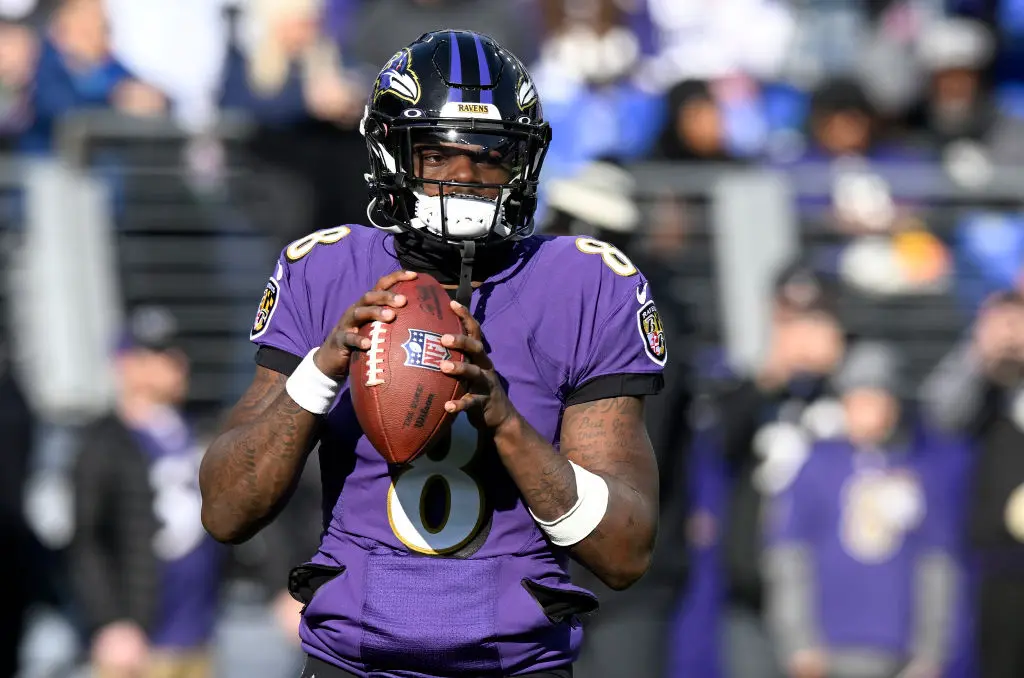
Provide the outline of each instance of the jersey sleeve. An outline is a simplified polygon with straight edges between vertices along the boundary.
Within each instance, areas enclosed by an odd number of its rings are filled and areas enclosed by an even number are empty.
[[[283,251],[263,290],[250,333],[250,340],[259,347],[257,358],[258,363],[276,371],[290,373],[303,357],[320,342],[315,340],[315,336],[303,262],[291,263]]]
[[[590,294],[584,292],[579,300],[581,322],[568,383],[566,404],[571,405],[598,399],[628,395],[635,396],[655,395],[664,387],[663,370],[668,358],[666,334],[648,282],[639,271],[628,277],[601,268],[595,287]]]

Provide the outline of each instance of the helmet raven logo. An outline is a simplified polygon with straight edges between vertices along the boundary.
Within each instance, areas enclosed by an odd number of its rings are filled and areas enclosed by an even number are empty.
[[[521,76],[516,89],[517,103],[520,110],[524,110],[531,106],[537,99],[537,93],[535,87],[530,79],[525,76]]]
[[[418,77],[410,66],[411,56],[408,49],[403,49],[393,56],[385,65],[377,79],[374,96],[374,102],[383,94],[388,93],[412,104],[418,103],[421,95],[421,89]]]

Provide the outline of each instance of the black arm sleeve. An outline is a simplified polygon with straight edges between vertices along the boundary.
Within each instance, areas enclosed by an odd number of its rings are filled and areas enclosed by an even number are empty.
[[[600,376],[583,383],[568,395],[566,399],[566,407],[607,398],[627,396],[643,396],[654,395],[660,392],[664,386],[664,377],[659,373],[626,373]]]
[[[281,349],[265,345],[259,348],[255,357],[256,363],[259,365],[288,376],[292,374],[302,360],[301,358]]]

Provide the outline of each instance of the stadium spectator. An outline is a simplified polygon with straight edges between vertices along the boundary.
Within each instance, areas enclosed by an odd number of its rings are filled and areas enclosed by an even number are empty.
[[[968,510],[968,531],[980,582],[975,615],[977,622],[977,653],[982,676],[996,678],[1020,675],[1024,668],[1024,646],[1018,633],[1024,620],[1021,601],[1024,594],[1024,463],[1020,454],[1024,439],[1024,410],[1021,406],[1024,383],[1024,299],[1017,291],[994,295],[980,310],[969,337],[950,352],[922,386],[921,399],[933,422],[949,431],[968,434],[976,448],[974,476]]]
[[[288,2],[284,0],[260,0],[251,4],[232,29],[222,99],[222,105],[249,111],[261,122],[278,127],[303,123],[310,118],[352,126],[361,115],[365,89],[345,79],[338,48],[321,32],[321,4],[315,0]]]
[[[933,137],[933,143],[941,147],[960,140],[980,141],[985,139],[996,118],[995,100],[989,97],[984,85],[984,71],[991,61],[994,45],[993,37],[982,24],[966,19],[947,19],[931,23],[920,35],[917,46],[920,61],[928,73],[928,84],[924,101],[923,122]]]
[[[133,312],[117,348],[118,397],[115,411],[91,424],[83,433],[74,471],[75,533],[70,549],[72,585],[89,635],[91,663],[100,676],[175,676],[197,678],[210,675],[211,660],[209,648],[218,609],[221,549],[202,529],[197,471],[202,454],[191,427],[179,410],[188,390],[188,368],[184,355],[177,346],[175,319],[163,308],[146,306]]]
[[[995,49],[995,38],[985,24],[965,18],[947,18],[930,24],[922,33],[917,45],[920,61],[927,70],[929,78],[921,115],[934,144],[941,150],[945,168],[955,180],[967,186],[983,186],[998,169],[1021,164],[1024,159],[1024,116],[1021,112],[1020,96],[1012,90],[1002,93],[991,86],[992,77],[989,71]]]
[[[804,159],[828,160],[846,157],[868,157],[876,150],[880,131],[875,110],[860,84],[851,78],[836,78],[825,82],[813,92],[808,122],[811,144]]]
[[[237,0],[147,0],[141,3],[134,0],[103,0],[108,19],[111,50],[117,59],[138,79],[155,87],[174,103],[169,112],[175,122],[191,135],[205,133],[217,120],[217,89],[222,76],[228,29],[221,17],[224,7],[250,3]]]
[[[770,678],[782,674],[763,625],[763,583],[760,567],[762,544],[761,530],[763,502],[791,481],[808,457],[813,441],[838,435],[841,417],[829,380],[845,353],[845,336],[835,312],[835,291],[823,277],[799,262],[784,268],[776,280],[772,332],[767,357],[755,375],[743,378],[722,394],[717,408],[721,415],[722,444],[728,472],[734,482],[727,503],[722,549],[726,583],[724,622],[726,675]]]
[[[55,126],[61,117],[77,109],[110,107],[127,114],[146,116],[163,114],[168,106],[163,95],[151,86],[136,79],[112,54],[105,11],[101,0],[64,0],[56,10],[42,41],[39,57],[31,89],[30,105],[31,125],[21,136],[19,146],[22,151],[30,153],[48,153],[51,149]]]
[[[787,488],[774,499],[765,519],[768,540],[765,555],[767,618],[780,654],[791,678],[888,678],[896,675],[938,678],[949,659],[958,582],[957,521],[951,514],[947,489],[953,480],[942,475],[942,452],[929,448],[928,440],[914,436],[912,416],[901,405],[901,359],[891,346],[879,343],[855,344],[835,381],[844,411],[844,435],[839,439],[815,443],[805,464]]]
[[[1013,86],[994,88],[991,67],[997,41],[991,30],[979,21],[963,18],[949,18],[932,23],[922,35],[918,47],[922,62],[930,71],[930,87],[923,105],[923,115],[934,142],[941,150],[944,168],[957,183],[969,188],[982,187],[1024,162],[1024,102],[1019,89]],[[993,207],[971,211],[959,219],[957,239],[959,261],[958,292],[972,314],[981,301],[994,291],[1014,285],[1019,274],[1021,235],[1021,221],[1016,211]]]
[[[249,5],[244,13],[230,12],[228,52],[219,104],[224,108],[241,110],[252,116],[258,126],[246,146],[258,162],[300,178],[311,189],[312,207],[308,220],[300,220],[297,230],[279,234],[282,243],[328,224],[359,222],[365,215],[364,184],[363,175],[366,170],[365,142],[356,129],[370,83],[360,82],[353,71],[342,63],[338,48],[323,31],[323,6],[318,0],[260,0]]]
[[[798,166],[802,164],[830,165],[836,174],[843,175],[838,171],[848,167],[857,170],[874,164],[894,165],[924,161],[930,158],[927,149],[912,145],[904,136],[893,134],[859,79],[852,76],[838,76],[822,81],[811,93],[806,119],[807,146],[803,154],[793,160],[780,160],[782,166]]]
[[[38,41],[33,31],[28,27],[16,24],[8,24],[0,21],[0,138],[22,131],[28,120],[28,105],[29,91],[38,51]]]
[[[668,91],[667,98],[668,115],[652,154],[652,160],[688,162],[699,162],[728,161],[731,157],[727,147],[726,124],[720,104],[716,101],[708,82],[699,80],[688,80],[676,84]]]
[[[770,163],[789,169],[813,166],[819,171],[829,170],[831,177],[831,195],[801,196],[798,203],[802,218],[811,224],[854,232],[886,230],[891,224],[895,213],[887,183],[872,170],[873,163],[897,162],[910,159],[900,144],[890,149],[881,143],[881,120],[860,83],[852,77],[838,77],[822,82],[811,95],[806,120],[806,145],[801,154],[770,159]]]
[[[614,157],[624,162],[643,158],[653,144],[662,112],[661,93],[646,84],[637,72],[645,46],[630,29],[636,19],[610,0],[592,0],[581,2],[556,0],[545,3],[547,32],[540,43],[537,61],[531,68],[537,88],[544,102],[546,120],[561,133],[554,135],[545,160],[545,183],[561,177],[571,177],[597,157]]]
[[[771,80],[783,68],[796,33],[794,19],[789,3],[781,3],[770,0],[724,0],[711,4],[698,0],[647,0],[648,9],[657,39],[655,54],[646,59],[642,72],[644,81],[663,89],[682,79],[716,79],[742,75]]]
[[[929,148],[903,136],[894,135],[856,78],[844,77],[826,81],[812,94],[807,125],[809,133],[807,150],[794,161],[778,161],[775,166],[796,170],[826,186],[799,196],[796,202],[804,228],[833,233],[832,245],[814,254],[833,261],[835,269],[847,285],[875,295],[917,293],[942,287],[950,273],[948,252],[919,215],[924,209],[919,202],[895,193],[889,178],[902,170],[910,171],[931,159]]]

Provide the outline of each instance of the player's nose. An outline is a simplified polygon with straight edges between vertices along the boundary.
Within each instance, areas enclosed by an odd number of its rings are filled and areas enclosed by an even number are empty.
[[[481,181],[477,165],[468,154],[459,154],[454,156],[450,159],[449,166],[449,181],[464,183],[478,183]]]
[[[484,179],[480,165],[467,155],[458,155],[450,165],[449,181],[470,185],[468,186],[461,186],[453,192],[483,197],[494,200],[497,196],[496,189],[472,186],[484,183]]]

